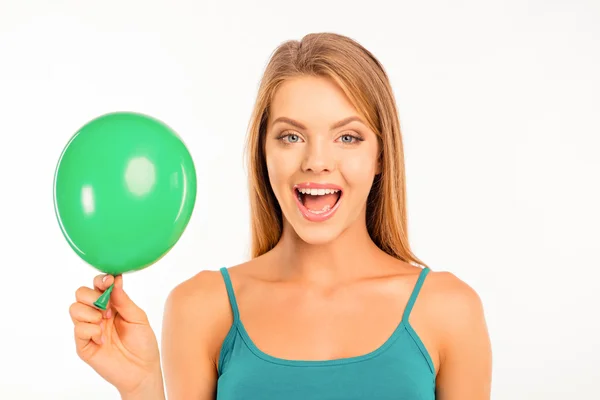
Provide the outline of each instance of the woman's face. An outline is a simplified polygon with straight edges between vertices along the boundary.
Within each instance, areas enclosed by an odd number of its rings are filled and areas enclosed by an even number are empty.
[[[282,210],[285,225],[291,226],[300,238],[309,244],[322,244],[333,240],[353,224],[365,224],[366,203],[374,178],[379,171],[378,150],[378,141],[375,133],[368,128],[341,89],[332,80],[321,77],[301,77],[284,82],[276,92],[272,102],[265,140],[266,161],[270,183]]]

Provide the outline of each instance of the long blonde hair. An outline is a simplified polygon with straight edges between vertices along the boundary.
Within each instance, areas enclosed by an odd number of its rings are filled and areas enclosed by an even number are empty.
[[[247,162],[249,178],[251,216],[251,257],[257,257],[271,250],[279,241],[282,231],[282,213],[269,182],[264,151],[264,141],[269,115],[269,106],[279,85],[287,79],[306,75],[327,77],[334,80],[341,88],[357,110],[365,119],[369,126],[378,136],[381,150],[381,173],[376,177],[368,197],[367,212],[367,226],[369,234],[378,247],[392,256],[413,264],[427,266],[413,254],[409,245],[407,225],[404,153],[396,102],[387,75],[379,61],[364,47],[348,37],[333,33],[314,33],[304,36],[300,41],[294,40],[286,41],[274,50],[261,81],[249,126],[247,140]]]

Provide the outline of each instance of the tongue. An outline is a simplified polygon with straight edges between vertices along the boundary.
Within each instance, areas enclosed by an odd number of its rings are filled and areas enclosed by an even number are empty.
[[[332,208],[335,204],[340,194],[311,195],[305,194],[303,197],[303,203],[306,208],[312,211],[320,211],[327,207]]]

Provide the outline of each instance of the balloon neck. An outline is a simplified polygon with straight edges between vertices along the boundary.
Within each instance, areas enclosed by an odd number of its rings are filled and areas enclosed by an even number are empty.
[[[113,289],[114,285],[114,282],[107,290],[102,293],[98,299],[94,302],[94,306],[95,306],[102,310],[106,310],[108,302],[110,298],[110,295]]]

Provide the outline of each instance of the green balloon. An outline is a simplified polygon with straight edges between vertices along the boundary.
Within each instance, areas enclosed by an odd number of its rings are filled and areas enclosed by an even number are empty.
[[[63,235],[76,254],[88,264],[102,272],[115,275],[143,269],[153,264],[165,255],[176,243],[184,232],[193,212],[196,196],[196,173],[192,157],[180,137],[170,128],[159,120],[138,113],[118,112],[101,116],[84,125],[70,140],[63,150],[56,168],[54,180],[54,206],[57,219]]]

